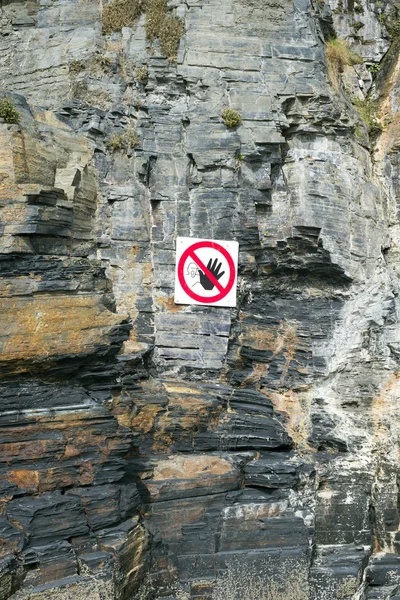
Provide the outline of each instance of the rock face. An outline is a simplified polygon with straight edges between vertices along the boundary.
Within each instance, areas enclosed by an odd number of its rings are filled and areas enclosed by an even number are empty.
[[[357,0],[177,0],[168,7],[185,25],[175,62],[164,57],[158,40],[146,39],[146,10],[130,28],[104,35],[101,0],[4,0],[0,4],[0,97],[10,99],[21,115],[16,125],[0,119],[0,420],[0,599],[174,600],[369,600],[400,597],[399,410],[400,381],[399,286],[400,267],[399,106],[400,73],[397,2]],[[238,306],[234,309],[173,304],[176,236],[237,240],[240,244]],[[348,41],[364,63],[339,63],[339,81],[329,81],[324,49],[334,34]],[[229,130],[220,115],[227,106],[241,113],[242,125]]]

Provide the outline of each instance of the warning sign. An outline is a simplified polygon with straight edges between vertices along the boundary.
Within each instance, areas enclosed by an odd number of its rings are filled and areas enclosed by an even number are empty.
[[[234,241],[205,240],[190,238],[177,238],[176,262],[175,299],[176,304],[195,304],[236,307],[236,300],[238,252],[239,243]]]

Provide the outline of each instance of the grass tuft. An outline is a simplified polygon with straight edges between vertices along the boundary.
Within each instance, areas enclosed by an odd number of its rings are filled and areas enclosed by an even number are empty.
[[[363,62],[362,58],[353,52],[346,41],[335,38],[327,42],[325,52],[329,79],[332,85],[337,89],[339,88],[340,80],[340,76],[343,71],[345,66],[353,66],[357,64],[362,64]]]
[[[4,119],[7,124],[14,124],[18,122],[20,117],[20,114],[11,101],[5,98],[0,99],[0,118]]]
[[[108,138],[106,144],[107,148],[114,152],[118,151],[127,154],[131,150],[137,146],[140,142],[135,130],[132,126],[129,126],[127,130],[123,132],[114,134]]]
[[[140,83],[144,83],[147,81],[149,74],[147,65],[144,65],[136,70],[136,80]]]
[[[233,109],[231,109],[227,108],[222,111],[221,115],[223,120],[225,124],[228,128],[234,128],[239,126],[242,122],[242,118],[239,112]]]
[[[169,13],[166,0],[148,0],[146,12],[146,35],[149,40],[153,41],[158,38],[159,40],[162,53],[170,59],[175,60],[178,51],[180,39],[183,32],[183,24],[181,20],[173,14]]]
[[[103,30],[104,34],[109,34],[120,31],[124,27],[131,27],[139,16],[145,11],[145,0],[113,0],[104,7],[102,16]]]
[[[102,16],[103,28],[103,33],[108,34],[121,31],[122,27],[131,27],[142,13],[146,13],[146,36],[149,41],[153,41],[159,39],[162,53],[171,60],[176,60],[179,44],[183,31],[183,23],[179,18],[168,10],[167,0],[113,0],[104,7]]]
[[[366,126],[369,134],[376,134],[380,132],[383,128],[381,124],[378,119],[378,102],[373,100],[365,99],[366,100],[354,99],[353,103]]]

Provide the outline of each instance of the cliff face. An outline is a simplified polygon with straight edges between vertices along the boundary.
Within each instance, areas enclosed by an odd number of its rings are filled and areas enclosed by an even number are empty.
[[[16,125],[0,121],[0,341],[1,355],[0,600],[169,598],[207,600],[332,600],[396,598],[400,595],[399,449],[400,342],[399,317],[400,233],[399,78],[397,5],[394,1],[226,0],[176,0],[163,15],[177,15],[184,25],[176,61],[166,59],[158,39],[149,42],[149,7],[132,26],[106,35],[103,30],[104,8],[100,0],[3,0],[0,4],[0,85],[21,115]],[[176,236],[237,240],[240,245],[238,304],[236,309],[175,305],[173,299]],[[334,34],[349,41],[364,64],[339,64],[339,79],[328,81],[324,47]],[[229,106],[241,113],[242,126],[227,129],[220,112]]]

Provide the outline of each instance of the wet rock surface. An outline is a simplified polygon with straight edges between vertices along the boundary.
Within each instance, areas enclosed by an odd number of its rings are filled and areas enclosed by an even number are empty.
[[[162,55],[159,42],[146,40],[146,14],[120,32],[103,35],[101,2],[97,0],[6,0],[0,3],[0,97],[7,97],[21,114],[17,124],[0,123],[0,600],[139,599],[256,600],[332,600],[394,598],[400,597],[400,544],[398,469],[399,433],[399,204],[397,6],[394,2],[284,0],[197,0],[171,3],[169,9],[183,21],[184,30],[175,62]],[[239,241],[238,305],[234,309],[173,304],[176,236]],[[324,48],[334,34],[348,41],[365,62],[343,67],[339,87],[328,80]],[[364,121],[351,100],[374,105],[381,128]],[[242,125],[229,130],[220,115],[227,106],[241,113]],[[115,147],[115,136],[136,135],[133,146]]]

